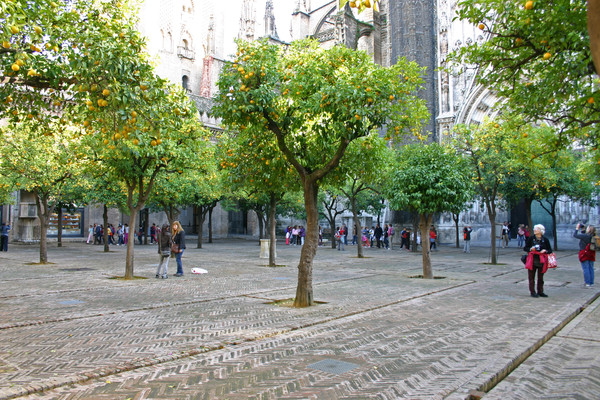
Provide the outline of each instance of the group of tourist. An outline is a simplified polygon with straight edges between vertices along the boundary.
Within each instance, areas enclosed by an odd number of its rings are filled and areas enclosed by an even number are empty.
[[[179,277],[184,276],[182,258],[185,248],[186,250],[185,237],[185,232],[179,221],[174,221],[171,227],[167,224],[163,224],[162,228],[154,227],[154,238],[158,246],[159,262],[156,273],[156,278],[168,279],[168,267],[169,261],[172,256],[175,257],[177,265],[177,270],[174,276]]]
[[[179,221],[174,221],[171,228],[168,224],[163,224],[161,229],[153,223],[150,229],[150,244],[158,244],[159,262],[156,274],[156,278],[160,278],[167,279],[168,264],[171,257],[175,257],[177,264],[177,272],[173,275],[178,277],[183,276],[182,256],[186,247],[185,242],[185,233]],[[112,224],[107,224],[107,244],[126,245],[129,239],[129,228],[128,224],[119,224],[116,230]],[[89,226],[87,243],[100,244],[104,243],[104,224],[94,224]],[[139,244],[143,243],[144,232],[142,226],[136,233]],[[113,239],[116,234],[117,240]],[[172,236],[171,232],[175,233]]]
[[[116,230],[113,224],[108,224],[106,228],[107,240],[108,245],[127,245],[129,238],[129,227],[127,223],[123,225],[119,224]],[[91,242],[95,245],[99,245],[104,243],[104,233],[105,228],[103,224],[94,224],[89,226],[88,232],[87,245]],[[115,242],[115,236],[117,237]]]
[[[296,225],[292,227],[291,226],[287,226],[285,235],[286,241],[286,245],[290,245],[295,246],[297,245],[302,246],[304,243],[306,230],[305,232],[305,227]]]

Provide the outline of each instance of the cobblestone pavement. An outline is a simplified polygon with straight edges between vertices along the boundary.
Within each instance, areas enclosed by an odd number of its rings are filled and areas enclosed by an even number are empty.
[[[353,245],[343,252],[326,247],[319,249],[314,266],[314,292],[318,305],[300,310],[272,303],[294,297],[300,247],[278,246],[278,267],[267,267],[255,242],[224,239],[197,249],[192,243],[183,255],[185,276],[174,278],[175,263],[171,261],[169,279],[154,279],[158,256],[154,246],[135,246],[135,275],[144,279],[131,280],[113,279],[124,275],[124,247],[113,247],[105,254],[100,246],[69,243],[59,249],[51,245],[49,259],[53,264],[37,265],[38,247],[29,245],[11,245],[8,253],[0,253],[0,399],[464,399],[478,395],[488,399],[600,399],[600,313],[597,289],[582,289],[582,273],[574,249],[558,252],[559,268],[546,273],[546,290],[550,298],[530,298],[519,249],[503,249],[498,265],[489,265],[489,248],[473,246],[471,255],[445,245],[432,254],[435,280],[421,280],[421,255],[399,250],[366,249],[366,258],[358,259]],[[196,275],[188,273],[193,266],[207,269],[208,274]]]

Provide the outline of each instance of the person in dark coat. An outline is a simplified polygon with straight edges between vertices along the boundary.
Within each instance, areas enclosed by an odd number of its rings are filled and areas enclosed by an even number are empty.
[[[549,240],[544,236],[545,230],[544,226],[540,224],[534,226],[534,234],[527,239],[523,250],[528,253],[528,256],[526,264],[526,269],[528,269],[529,288],[531,297],[548,297],[544,292],[543,288],[544,282],[543,277],[548,268],[548,254],[553,253]],[[535,277],[537,273],[537,292],[536,290]]]
[[[157,238],[159,258],[159,263],[156,274],[156,278],[160,277],[164,279],[168,279],[168,264],[170,259],[171,253],[171,235],[168,224],[163,224],[161,229],[156,228],[155,234]]]

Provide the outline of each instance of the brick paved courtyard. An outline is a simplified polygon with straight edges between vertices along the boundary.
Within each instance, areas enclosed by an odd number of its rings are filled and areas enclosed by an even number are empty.
[[[27,245],[11,245],[8,253],[0,253],[0,398],[51,399],[467,399],[472,391],[486,390],[485,399],[600,399],[600,316],[596,289],[583,289],[581,270],[574,249],[558,252],[560,268],[546,273],[547,299],[529,298],[525,271],[519,259],[521,251],[514,248],[502,250],[498,265],[488,265],[489,249],[475,246],[471,255],[444,245],[433,256],[434,280],[414,278],[422,272],[420,255],[403,251],[366,249],[367,258],[358,259],[353,245],[343,252],[321,247],[315,260],[314,286],[316,306],[300,310],[271,303],[294,297],[299,247],[278,246],[278,268],[266,267],[255,241],[224,240],[196,249],[189,246],[184,255],[185,277],[174,278],[175,262],[169,264],[169,280],[154,279],[158,259],[155,246],[136,246],[135,276],[146,278],[127,281],[111,278],[124,275],[124,247],[113,247],[105,254],[100,246],[70,243],[60,249],[51,244],[49,265],[37,265],[38,247]],[[203,267],[209,274],[190,275],[191,267]]]

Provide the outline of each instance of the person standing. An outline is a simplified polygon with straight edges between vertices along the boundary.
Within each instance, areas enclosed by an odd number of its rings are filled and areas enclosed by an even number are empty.
[[[437,232],[434,226],[432,225],[430,229],[429,236],[430,234],[430,250],[433,250],[437,248]]]
[[[374,234],[377,245],[377,248],[381,248],[382,242],[383,231],[380,225],[377,222],[374,232]]]
[[[466,253],[470,253],[470,246],[472,227],[470,226],[466,226],[468,227],[464,227],[463,231],[464,237],[464,248],[463,252]]]
[[[124,236],[124,244],[126,245],[128,243],[129,235],[129,228],[128,224],[124,224],[123,232]]]
[[[387,251],[388,249],[389,251],[389,228],[388,224],[384,224],[383,233],[383,245]]]
[[[8,234],[11,228],[9,224],[3,223],[2,223],[0,227],[0,251],[4,251],[7,252],[8,250]]]
[[[138,242],[141,246],[143,243],[144,232],[143,225],[140,225],[139,229],[137,233],[138,238]]]
[[[323,244],[323,232],[321,227],[319,224],[319,235],[318,246],[322,246]]]
[[[405,247],[406,245],[406,249],[409,250],[409,236],[408,231],[406,227],[405,226],[401,232],[401,249]]]
[[[338,243],[337,248],[338,251],[344,251],[344,234],[343,225],[342,228],[336,228],[335,239],[336,239]]]
[[[119,224],[117,230],[118,240],[117,245],[119,246],[124,244],[124,233],[123,226]]]
[[[173,252],[175,254],[177,265],[177,271],[175,275],[179,277],[184,274],[181,260],[183,253],[186,248],[185,241],[185,232],[182,227],[179,221],[174,221],[172,225],[172,233],[173,237],[172,241],[176,246]]]
[[[595,255],[596,251],[590,249],[590,245],[593,241],[595,243],[596,228],[594,226],[588,225],[587,230],[582,224],[578,224],[572,237],[579,239],[579,259],[583,271],[584,279],[584,287],[589,288],[594,287],[594,269]]]
[[[517,246],[520,247],[524,246],[525,240],[525,231],[524,226],[523,224],[519,224],[517,232]]]
[[[508,247],[509,237],[509,229],[508,222],[506,221],[504,221],[502,228],[501,236],[502,244],[502,248],[504,248]]]
[[[391,250],[393,246],[393,238],[395,234],[395,231],[391,223],[389,225],[388,235],[389,239],[389,249]]]
[[[155,233],[157,233],[157,238],[159,258],[159,263],[156,274],[156,278],[168,279],[168,264],[170,259],[171,253],[171,235],[168,224],[163,224],[161,229],[156,228]]]
[[[525,266],[528,271],[529,288],[531,297],[548,297],[548,295],[544,293],[543,287],[544,283],[543,277],[548,268],[548,263],[547,256],[553,252],[549,241],[544,235],[545,229],[544,225],[539,224],[534,226],[534,234],[527,239],[523,250],[528,253],[527,261]],[[537,284],[536,286],[535,277],[537,273]]]
[[[89,226],[88,233],[88,237],[86,243],[89,244],[91,240],[92,242],[93,240],[94,231],[95,227],[95,223],[94,225],[90,224]]]
[[[153,223],[150,229],[151,240],[151,244],[155,243],[157,240],[157,228],[155,223]]]
[[[299,230],[299,234],[298,234],[300,242],[300,246],[301,244],[303,246],[304,244],[306,232],[304,226],[300,226]]]

